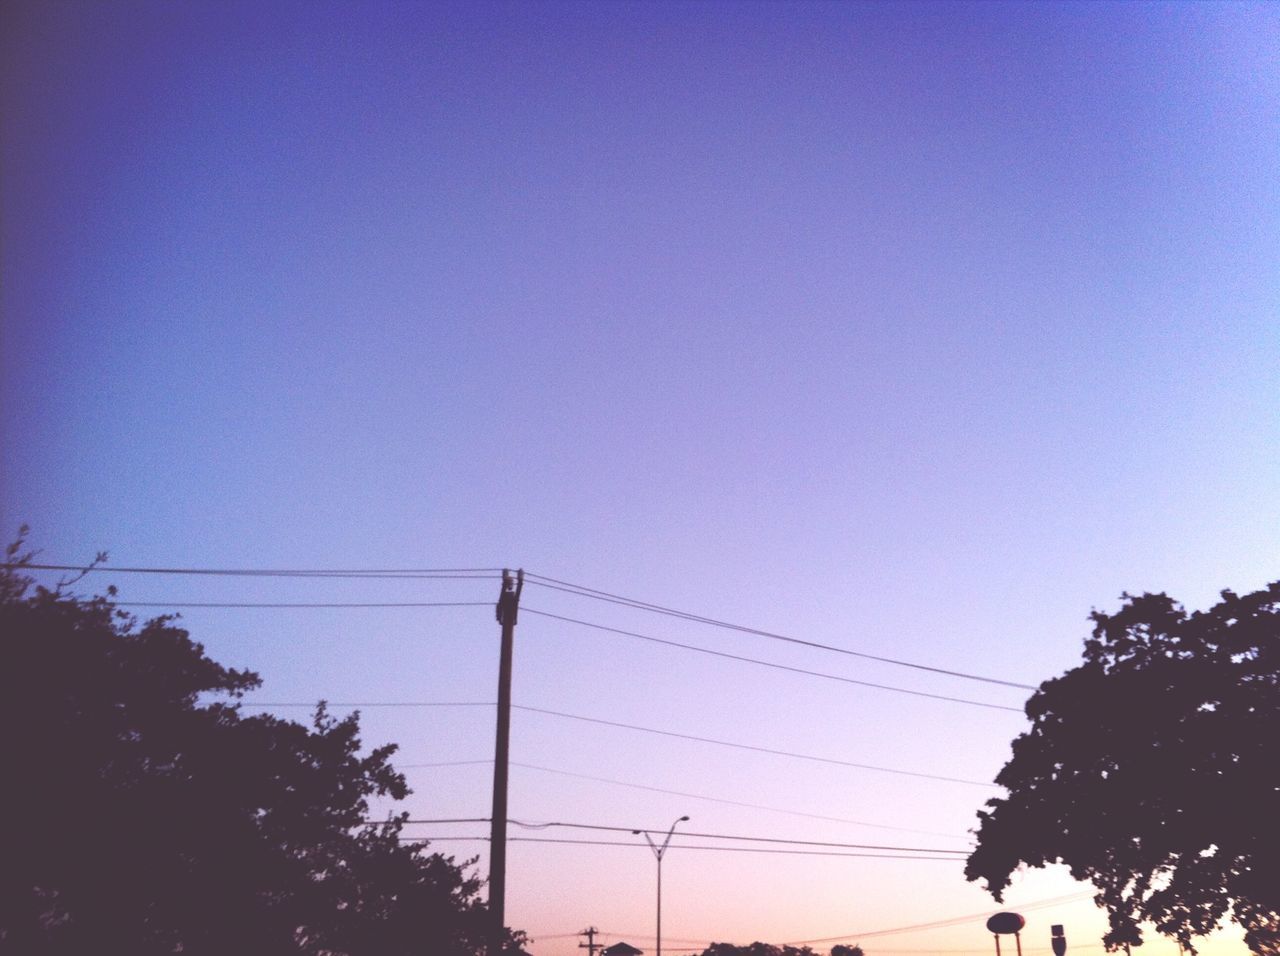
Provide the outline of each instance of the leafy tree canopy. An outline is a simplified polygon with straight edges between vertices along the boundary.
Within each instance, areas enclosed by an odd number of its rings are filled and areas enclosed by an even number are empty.
[[[405,814],[374,825],[366,824],[371,797],[404,798],[410,790],[389,762],[394,745],[362,753],[356,714],[337,720],[319,706],[311,725],[240,713],[237,698],[260,683],[256,674],[222,667],[168,617],[140,625],[105,598],[80,599],[36,585],[20,570],[24,560],[15,544],[0,575],[0,764],[5,770],[5,811],[0,821],[0,951],[28,956],[83,956],[91,953],[340,956],[472,956],[484,950],[487,910],[478,897],[480,882],[452,860],[398,839]],[[517,953],[523,935],[508,933],[508,950]]]
[[[1123,595],[1124,606],[1115,614],[1092,613],[1093,636],[1085,642],[1084,664],[1042,685],[1026,705],[1032,728],[1013,742],[1012,758],[995,779],[1010,795],[988,801],[966,869],[968,880],[983,880],[998,901],[1017,866],[1065,862],[1074,878],[1091,881],[1109,915],[1108,948],[1141,943],[1140,921],[1188,946],[1230,917],[1245,928],[1248,947],[1260,956],[1280,955],[1280,582],[1243,597],[1226,590],[1209,611],[1189,613],[1165,594]]]

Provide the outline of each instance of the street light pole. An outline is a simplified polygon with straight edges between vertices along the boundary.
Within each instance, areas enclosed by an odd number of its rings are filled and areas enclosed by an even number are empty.
[[[651,848],[657,861],[657,903],[656,956],[661,956],[662,952],[662,861],[676,827],[680,823],[690,819],[687,815],[681,817],[674,821],[660,847],[655,843],[647,831],[633,830],[633,835],[643,835]]]

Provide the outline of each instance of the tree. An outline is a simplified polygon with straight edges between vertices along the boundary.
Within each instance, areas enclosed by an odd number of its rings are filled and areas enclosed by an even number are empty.
[[[371,956],[473,956],[484,949],[488,912],[478,897],[480,882],[452,860],[399,839],[404,813],[377,824],[366,824],[371,797],[404,798],[410,790],[388,761],[396,747],[384,745],[362,756],[357,714],[336,720],[320,704],[310,725],[241,713],[237,699],[260,682],[256,674],[216,664],[170,617],[139,624],[104,597],[80,599],[32,584],[16,544],[0,574],[0,756],[5,772],[5,811],[0,821],[0,951],[28,956],[84,956],[91,953]],[[507,932],[508,950],[516,954],[524,936]]]
[[[746,946],[740,946],[723,942],[713,943],[704,950],[701,956],[817,956],[809,946],[800,947],[766,944],[758,941]],[[864,956],[860,946],[849,946],[841,944],[833,947],[830,956]]]
[[[1093,635],[1085,644],[1083,664],[1042,685],[1026,704],[1032,727],[1013,742],[1012,758],[995,779],[1010,795],[987,801],[965,873],[970,881],[982,879],[998,901],[1016,867],[1065,862],[1074,878],[1091,881],[1111,926],[1103,941],[1110,949],[1141,942],[1140,921],[1192,948],[1192,937],[1210,932],[1229,916],[1245,928],[1248,947],[1259,956],[1280,955],[1280,582],[1243,597],[1226,590],[1211,610],[1189,614],[1166,594],[1122,595],[1123,605],[1116,614],[1092,613]]]

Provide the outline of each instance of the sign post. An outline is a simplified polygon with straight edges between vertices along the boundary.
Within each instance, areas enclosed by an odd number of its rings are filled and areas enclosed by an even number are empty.
[[[986,922],[987,929],[994,935],[996,950],[996,956],[1001,956],[1000,935],[1014,934],[1018,956],[1022,956],[1020,941],[1020,930],[1025,927],[1025,920],[1020,914],[1009,912],[1003,912],[992,915]],[[1055,952],[1058,956],[1062,956],[1056,949],[1055,943]],[[1063,943],[1065,953],[1065,939]]]

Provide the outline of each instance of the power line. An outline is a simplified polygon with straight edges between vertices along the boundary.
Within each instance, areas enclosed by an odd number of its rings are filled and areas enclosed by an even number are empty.
[[[961,862],[957,858],[946,856],[832,851],[822,850],[799,850],[757,847],[702,845],[674,842],[670,845],[673,849],[721,852],[739,852],[787,855],[841,857],[872,859],[919,860],[945,862]],[[557,838],[509,837],[510,841],[536,843],[629,846],[645,846],[637,842],[627,841],[581,840]]]
[[[849,849],[913,853],[969,855],[969,850],[860,844],[831,841],[817,841],[786,838],[774,838],[699,832],[684,832],[683,837],[690,838],[709,839],[842,849]],[[644,828],[608,826],[563,822],[552,822],[534,825],[512,820],[516,825],[529,828],[559,827],[590,830],[633,833]]]
[[[566,719],[743,750],[815,762],[918,778],[983,787],[995,787],[993,783],[860,763],[833,758],[776,749],[642,726],[525,705],[513,704],[513,709]],[[490,702],[326,702],[327,706],[372,708],[449,707],[492,707],[497,705]],[[301,702],[244,702],[241,706],[265,708],[270,707],[315,707],[315,703]]]
[[[1023,713],[1022,708],[937,694],[856,679],[743,656],[638,633],[539,610],[526,605],[521,608],[523,612],[671,647],[809,676],[898,693],[992,709]]]
[[[605,939],[633,939],[647,942],[655,940],[654,936],[638,933],[597,930],[597,935]],[[537,934],[529,933],[529,939],[534,942],[538,942],[550,940],[567,939],[579,937],[582,933],[562,934]],[[672,938],[664,935],[664,942],[693,943],[700,941],[686,938]],[[696,950],[677,949],[672,952],[701,952],[705,946]]]
[[[877,946],[875,950],[876,956],[883,954],[916,954],[916,956],[928,956],[928,954],[957,953],[963,953],[968,954],[979,953],[985,956],[989,951],[986,946],[974,946],[966,948],[920,948],[916,949],[898,948],[887,949]],[[1081,949],[1106,949],[1102,943],[1079,943],[1073,940],[1071,944],[1072,950]],[[1022,945],[1022,953],[1047,953],[1052,951],[1050,947],[1038,947]]]
[[[253,708],[267,708],[271,707],[288,708],[313,708],[321,702],[330,707],[391,708],[474,707],[495,707],[493,702],[419,702],[415,701],[397,702],[348,702],[323,700],[314,702],[237,702],[239,706]]]
[[[4,562],[0,567],[12,570],[70,571],[80,572],[89,571],[142,574],[198,576],[369,579],[492,579],[500,576],[502,568],[366,569],[228,569],[96,566]]]
[[[652,786],[515,761],[511,761],[510,766],[618,786],[749,809],[761,810],[811,819],[848,824],[883,830],[956,839],[969,839],[953,833],[874,823],[857,819],[840,817],[716,797],[707,795]],[[396,764],[397,770],[492,764],[492,759],[410,764]]]
[[[990,910],[985,910],[981,912],[932,922],[867,932],[852,932],[835,936],[788,941],[782,945],[803,945],[817,943],[837,942],[848,939],[862,939],[910,933],[953,926],[988,917]],[[1039,909],[1070,902],[1074,902],[1093,897],[1091,893],[1075,893],[1022,905],[1019,910],[1028,910]]]
[[[768,843],[782,845],[909,853],[948,854],[967,857],[970,851],[940,848],[861,844],[832,841],[821,841],[696,832],[686,832],[682,835],[687,838],[712,839],[745,842]],[[559,827],[603,831],[635,833],[643,828],[609,826],[562,822],[553,822],[537,825],[528,824],[512,820],[519,826],[537,829],[547,827]]]
[[[1036,690],[1035,686],[1001,679],[947,669],[856,651],[851,649],[793,637],[688,612],[595,589],[526,571],[526,576],[534,585],[584,597],[766,638],[827,651],[963,679],[1027,690]]]
[[[777,838],[700,832],[682,832],[683,837],[692,838],[776,844],[780,845],[910,853],[968,855],[970,851],[927,847],[915,847],[807,840],[788,838]],[[509,819],[510,823],[526,829],[566,828],[607,832],[631,833],[642,832],[645,828],[555,821],[538,823]],[[488,818],[410,819],[403,820],[403,824],[430,825],[483,822],[489,822]],[[365,821],[371,824],[382,821]]]
[[[782,750],[663,730],[529,706],[512,704],[514,709],[658,735],[791,758],[925,779],[985,787],[995,786],[986,782],[864,764],[837,759]]]
[[[95,566],[12,562],[2,562],[0,568],[13,570],[86,572],[93,571],[139,574],[322,579],[440,579],[485,580],[498,578],[503,568],[352,569],[287,569]],[[793,644],[958,678],[1034,691],[1035,686],[887,657],[775,633],[624,596],[526,571],[530,582],[545,588]]]
[[[740,847],[671,843],[673,849],[721,852],[740,852],[765,854],[880,859],[958,862],[954,857],[920,855],[907,855],[829,851],[792,850],[761,847]],[[640,848],[646,848],[645,844],[635,841],[585,840],[560,838],[508,837],[508,842],[516,842],[569,845],[614,846]],[[426,838],[403,838],[402,842],[428,844],[442,842],[489,842],[489,836],[447,836]]]
[[[856,932],[831,937],[791,941],[780,945],[798,945],[897,935],[953,926],[985,918],[990,914],[990,909],[982,912],[949,918],[933,922],[860,933]],[[1092,892],[1070,894],[1019,905],[1018,910],[1036,910],[1092,898]],[[884,950],[877,948],[876,952],[924,953],[939,952],[977,952],[978,946],[967,949],[896,949]],[[647,941],[654,938],[640,933],[605,931],[600,935],[609,936],[623,936]],[[689,938],[672,938],[673,943],[700,943],[701,939]],[[543,939],[560,938],[549,936],[540,936],[531,938]],[[1033,948],[1027,951],[1047,951],[1042,947]]]
[[[656,939],[653,935],[647,935],[643,932],[611,931],[598,930],[598,935],[605,938],[626,939],[633,939],[646,942],[650,942]],[[705,948],[705,943],[702,939],[669,937],[664,934],[664,944],[668,941],[676,943],[692,944],[701,943],[701,947],[695,951],[700,952]],[[530,933],[530,939],[535,941],[564,938],[570,938],[566,936],[540,934],[536,936]],[[673,950],[683,952],[690,950]]]
[[[520,610],[536,615],[662,645],[803,675],[908,695],[1022,714],[1022,708],[898,687],[758,659],[665,639],[556,614],[525,606]],[[113,601],[117,607],[188,609],[402,609],[456,607],[491,607],[493,601],[445,602],[205,602],[204,601]]]
[[[874,949],[876,956],[883,954],[901,954],[901,956],[931,956],[931,954],[978,954],[988,956],[989,950],[986,946],[980,945],[966,948],[948,948],[944,947],[924,948],[883,948],[878,946]],[[598,932],[601,937],[626,939],[647,942],[655,938],[636,933]],[[708,945],[704,944],[691,948],[667,948],[665,942],[673,941],[664,935],[664,952],[699,954],[705,951]],[[529,934],[529,939],[535,942],[576,937],[581,934],[571,934],[550,936]],[[1093,950],[1106,949],[1102,943],[1082,943],[1072,942],[1072,949],[1086,949]],[[1022,953],[1048,953],[1052,951],[1050,947],[1041,947],[1022,945]],[[678,942],[689,943],[687,939]]]
[[[637,789],[751,809],[763,810],[825,821],[843,823],[879,829],[958,839],[968,839],[957,835],[934,831],[872,823],[855,819],[831,816],[720,798],[694,793],[661,788],[630,782],[611,779],[513,761],[511,765],[523,768]]]
[[[258,609],[348,609],[458,607],[493,607],[493,601],[473,602],[373,602],[367,603],[345,602],[320,603],[278,602],[265,603],[245,602],[126,602],[112,601],[113,605],[121,607],[176,608]]]
[[[830,848],[834,850],[873,850],[903,854],[951,854],[959,858],[969,856],[969,850],[949,850],[934,846],[884,846],[877,843],[847,843],[825,840],[794,840],[784,837],[746,837],[731,833],[700,833],[690,832],[683,835],[701,840],[730,840],[748,843],[775,843],[779,846],[816,846]],[[644,827],[606,827],[602,825],[586,823],[543,823],[539,827],[561,827],[621,833],[635,833],[639,828],[642,832]],[[512,820],[519,828],[528,825],[517,820]],[[534,830],[540,825],[534,825]]]

